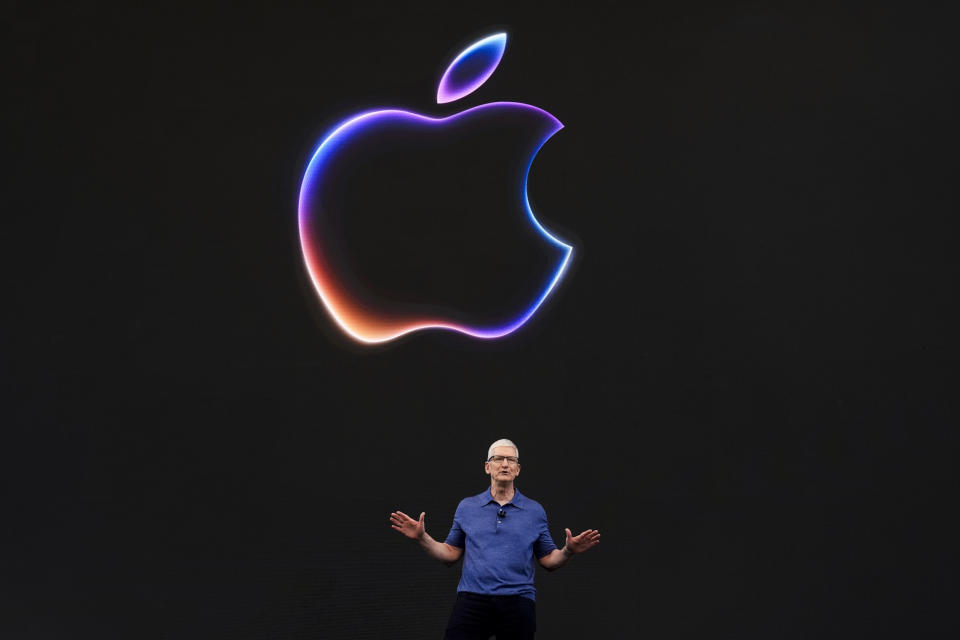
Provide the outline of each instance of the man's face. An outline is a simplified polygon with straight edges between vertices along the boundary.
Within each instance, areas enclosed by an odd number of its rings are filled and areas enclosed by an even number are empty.
[[[519,475],[520,467],[519,463],[511,462],[511,458],[516,459],[517,453],[513,447],[505,446],[495,447],[493,451],[493,457],[503,459],[498,461],[489,461],[485,463],[485,471],[493,480],[503,482],[511,481]]]

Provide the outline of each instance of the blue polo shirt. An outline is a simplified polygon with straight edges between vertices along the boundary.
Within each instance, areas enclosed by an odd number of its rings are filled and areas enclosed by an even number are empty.
[[[535,559],[544,557],[557,548],[549,532],[545,510],[539,503],[523,495],[516,488],[513,500],[502,507],[506,515],[502,518],[497,515],[501,507],[493,498],[489,488],[478,495],[466,498],[459,503],[450,532],[445,540],[446,544],[465,549],[463,569],[457,591],[491,595],[521,595],[535,601],[536,591],[534,587]]]

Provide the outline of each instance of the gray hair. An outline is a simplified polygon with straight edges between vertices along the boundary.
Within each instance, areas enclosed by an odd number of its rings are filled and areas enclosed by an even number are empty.
[[[511,447],[515,449],[517,458],[519,458],[519,451],[517,447],[511,440],[507,439],[498,439],[489,446],[487,460],[494,455],[494,449],[498,447]]]

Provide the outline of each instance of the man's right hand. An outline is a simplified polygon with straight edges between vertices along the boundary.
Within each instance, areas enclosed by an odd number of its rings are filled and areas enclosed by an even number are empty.
[[[401,511],[397,511],[390,514],[391,527],[410,539],[418,540],[424,537],[425,531],[425,511],[420,514],[419,520],[415,520]]]
[[[425,512],[420,514],[419,520],[415,520],[401,511],[397,511],[390,514],[391,527],[410,539],[416,540],[421,547],[431,556],[449,566],[455,563],[462,557],[464,549],[434,540],[430,535],[425,532]]]

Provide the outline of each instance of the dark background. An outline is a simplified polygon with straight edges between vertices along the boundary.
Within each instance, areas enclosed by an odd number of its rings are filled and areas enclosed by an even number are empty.
[[[954,637],[956,596],[957,316],[955,82],[950,15],[905,3],[900,8],[732,3],[480,5],[170,4],[134,8],[85,3],[4,3],[4,151],[13,158],[4,175],[3,427],[0,431],[0,635],[4,638],[439,638],[453,599],[460,568],[445,569],[388,528],[389,511],[427,512],[428,531],[443,538],[458,500],[485,487],[481,461],[492,439],[511,436],[523,453],[522,491],[545,504],[558,543],[564,527],[601,529],[602,545],[555,574],[538,573],[539,636],[546,638],[803,638]],[[446,114],[432,102],[445,63],[463,46],[499,27],[511,33],[502,65],[482,89],[449,109],[496,99],[522,100],[548,109],[567,126],[544,147],[531,174],[531,198],[543,221],[576,241],[578,261],[550,305],[520,332],[492,344],[445,333],[420,333],[375,350],[347,343],[318,309],[302,268],[295,225],[297,192],[305,162],[327,128],[351,113],[385,105]]]

